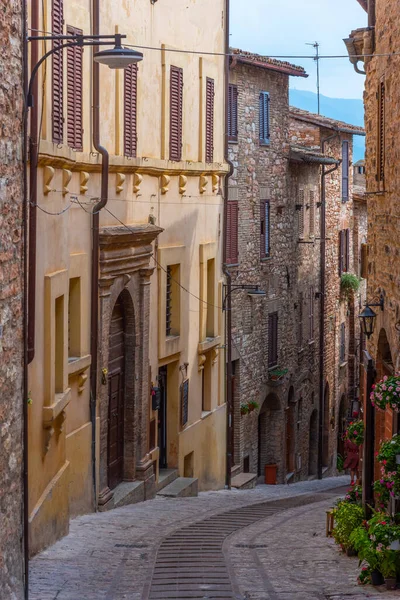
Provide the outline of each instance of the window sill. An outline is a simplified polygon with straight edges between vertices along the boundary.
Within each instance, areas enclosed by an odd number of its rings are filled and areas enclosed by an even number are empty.
[[[71,398],[71,389],[67,388],[64,393],[56,393],[54,397],[54,402],[49,406],[44,406],[42,410],[43,418],[43,427],[50,427],[52,424],[66,407],[69,403]]]
[[[86,370],[90,367],[91,363],[91,355],[90,354],[80,357],[69,357],[68,362],[68,376],[70,377],[81,372]]]
[[[203,341],[198,344],[198,352],[199,354],[203,354],[216,346],[220,345],[221,341],[221,337],[219,336],[215,336],[217,337],[211,337],[207,338]]]
[[[228,141],[229,144],[238,145],[238,138],[229,138]]]
[[[269,255],[268,256],[262,257],[260,259],[261,262],[267,262],[271,260],[273,256]]]
[[[308,345],[311,347],[315,345],[315,340],[313,339],[311,340],[309,340]]]
[[[236,263],[226,263],[226,266],[229,268],[236,268],[240,266],[240,263],[238,262]]]
[[[302,347],[298,349],[298,355],[300,355],[304,353],[304,347]]]
[[[205,419],[212,414],[212,411],[210,410],[206,411],[202,411],[201,415],[201,419],[203,420]]]
[[[343,368],[347,366],[348,362],[346,361],[342,362],[339,363],[339,368]]]
[[[270,141],[261,141],[260,139],[259,144],[260,147],[269,148],[270,146]]]

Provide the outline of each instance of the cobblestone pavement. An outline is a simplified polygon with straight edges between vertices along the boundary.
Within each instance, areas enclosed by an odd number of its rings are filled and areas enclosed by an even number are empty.
[[[30,600],[142,600],[146,583],[148,589],[157,548],[165,537],[182,527],[219,513],[240,507],[267,501],[281,500],[288,504],[286,499],[332,490],[349,482],[348,476],[282,486],[257,486],[255,490],[206,492],[197,497],[176,499],[159,498],[105,513],[92,514],[77,518],[70,523],[70,534],[33,559],[30,564]],[[331,541],[325,537],[325,510],[333,501],[326,500],[315,504],[293,508],[275,514],[230,536],[225,542],[224,551],[237,600],[351,600],[367,598],[392,598],[396,593],[378,593],[372,588],[360,588],[355,584],[359,560],[341,555]]]

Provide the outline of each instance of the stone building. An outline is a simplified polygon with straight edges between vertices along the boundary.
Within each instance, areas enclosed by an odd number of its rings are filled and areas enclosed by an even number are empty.
[[[91,48],[67,48],[63,59],[56,53],[39,73],[36,114],[41,114],[37,185],[37,215],[36,271],[31,289],[35,289],[34,321],[31,325],[29,379],[33,402],[29,408],[30,500],[30,549],[33,554],[68,532],[69,518],[98,508],[103,510],[153,497],[160,485],[159,467],[197,479],[200,489],[220,488],[224,485],[226,412],[223,396],[223,363],[219,355],[223,325],[219,310],[222,294],[221,252],[223,207],[221,178],[228,170],[224,162],[224,58],[169,51],[211,48],[221,55],[225,47],[225,0],[189,3],[179,0],[157,2],[101,0],[90,4],[79,1],[45,0],[43,10],[33,1],[30,27],[62,34],[126,34],[125,43],[158,48],[144,52],[143,62],[119,72],[93,62]]]
[[[2,50],[1,67],[1,119],[0,154],[0,371],[0,569],[1,597],[17,600],[23,597],[24,566],[23,559],[23,447],[22,440],[23,418],[23,258],[23,201],[24,197],[22,156],[23,74],[22,52],[23,28],[23,5],[21,1],[15,0],[7,4],[7,10],[1,11],[0,24],[0,37]]]
[[[393,53],[398,53],[400,16],[400,0],[364,0],[361,4],[368,14],[368,26],[352,32],[345,42],[351,61],[359,72],[366,72],[366,79],[364,96],[365,112],[366,146],[365,172],[368,212],[368,275],[367,298],[370,303],[377,303],[382,295],[384,300],[383,310],[374,307],[376,314],[374,333],[367,342],[367,349],[375,364],[377,380],[400,370],[400,270],[398,233],[400,212],[397,192],[399,179],[398,139],[400,107],[400,90],[398,80],[399,57]],[[398,421],[391,409],[375,414],[375,443],[377,449],[381,440],[389,438],[398,428]],[[362,60],[362,54],[368,55]],[[364,393],[364,402],[368,401]]]
[[[341,272],[353,270],[352,134],[362,134],[362,129],[288,107],[288,76],[306,76],[300,67],[235,50],[230,73],[230,132],[229,157],[234,169],[229,186],[228,258],[232,282],[232,330],[234,391],[234,476],[243,471],[250,475],[234,480],[249,485],[258,477],[263,477],[265,464],[276,464],[278,482],[297,480],[317,475],[319,407],[323,406],[323,444],[322,461],[326,471],[335,472],[339,425],[354,395],[354,352],[355,318],[349,316],[348,302],[340,301],[339,238],[342,242]],[[326,266],[325,281],[323,400],[321,400],[320,345],[321,261],[321,182],[322,168],[328,171],[325,181],[326,227]],[[249,286],[258,287],[266,296],[253,293]]]

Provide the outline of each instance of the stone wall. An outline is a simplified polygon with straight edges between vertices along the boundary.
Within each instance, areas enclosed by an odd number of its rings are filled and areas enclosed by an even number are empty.
[[[19,599],[23,597],[22,507],[23,490],[22,485],[22,444],[23,374],[22,359],[23,353],[22,302],[23,298],[22,279],[22,236],[23,177],[22,164],[22,2],[18,0],[11,0],[0,14],[0,37],[2,49],[0,95],[1,112],[0,161],[0,549],[0,567],[1,597],[9,599]]]

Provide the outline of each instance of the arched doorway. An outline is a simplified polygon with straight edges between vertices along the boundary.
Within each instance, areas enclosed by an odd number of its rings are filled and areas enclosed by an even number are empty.
[[[318,412],[315,408],[312,413],[310,418],[309,433],[309,441],[308,464],[308,474],[312,476],[317,474],[318,460]]]
[[[288,400],[288,405],[286,409],[286,474],[294,473],[295,468],[295,409],[296,407],[294,401],[294,389],[292,386],[289,391]]]
[[[324,467],[329,466],[329,395],[329,385],[330,384],[326,383],[324,394],[323,424],[322,447],[322,463]]]
[[[109,488],[113,489],[125,479],[133,479],[132,464],[129,469],[125,463],[125,446],[126,432],[130,431],[129,438],[133,432],[133,383],[134,377],[133,330],[129,331],[133,325],[133,308],[131,299],[127,291],[123,291],[118,298],[113,309],[110,326],[109,337],[108,384],[108,435],[107,458],[107,475]],[[127,373],[126,366],[129,358],[129,373]]]
[[[258,475],[264,475],[264,469],[266,464],[279,464],[282,450],[281,440],[282,433],[281,414],[279,398],[274,394],[269,394],[265,400],[261,408],[258,419]]]

